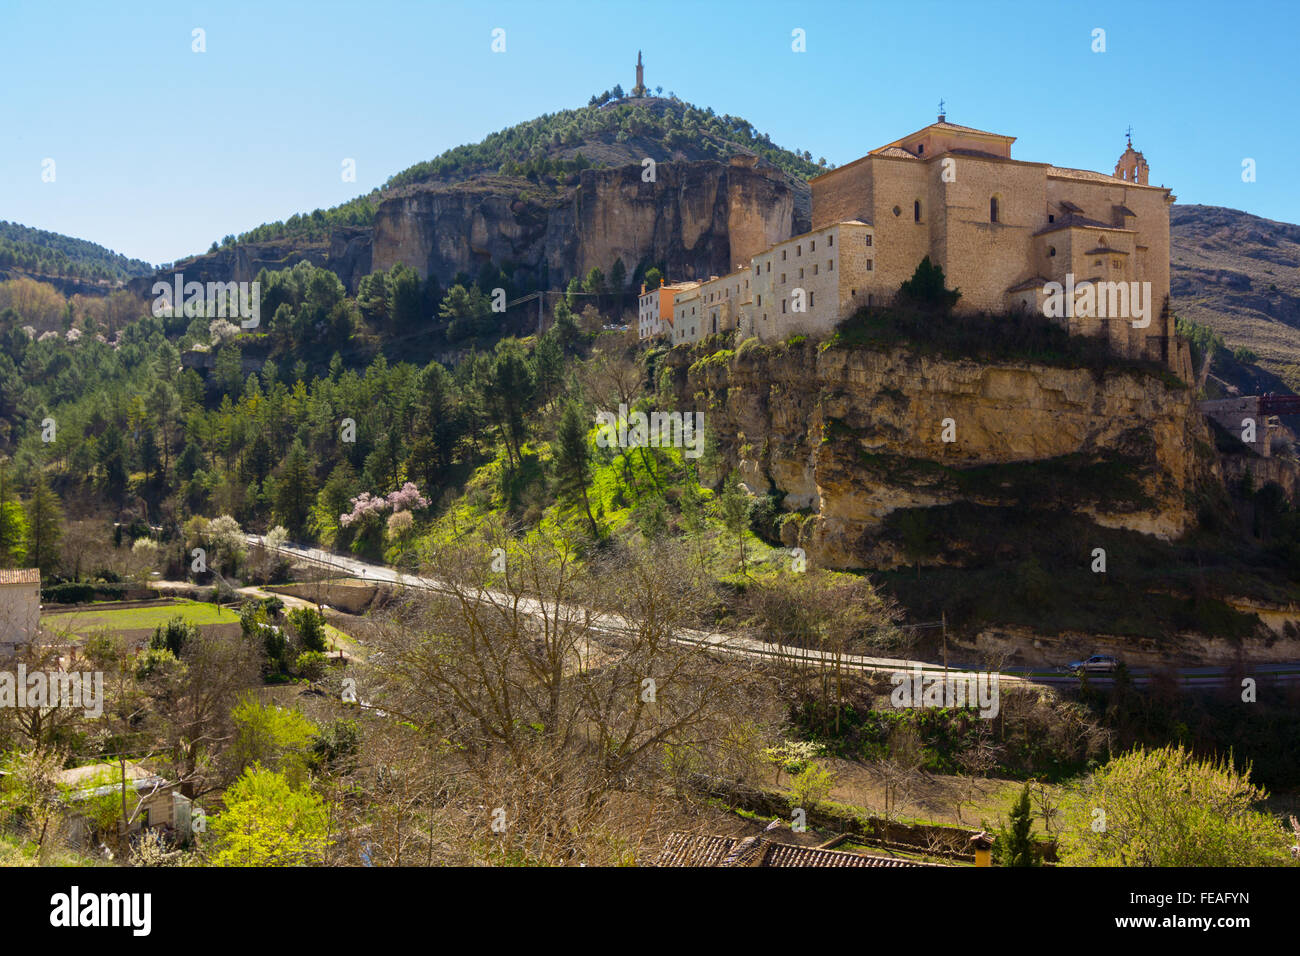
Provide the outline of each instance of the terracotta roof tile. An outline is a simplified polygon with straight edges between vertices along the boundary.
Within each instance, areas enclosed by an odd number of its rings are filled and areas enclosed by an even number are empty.
[[[668,839],[657,861],[657,866],[718,866],[727,855],[737,841],[735,839],[721,836],[703,836],[686,833],[672,833]]]
[[[1074,214],[1070,214],[1043,228],[1033,234],[1037,236],[1068,228],[1079,227],[1102,228],[1117,232],[1133,232],[1129,230],[1083,216]]]
[[[774,867],[862,867],[889,868],[939,866],[907,859],[877,856],[843,851],[798,846],[774,841],[761,836],[753,836],[742,839],[718,836],[703,836],[685,833],[672,833],[655,864],[662,867],[736,867],[751,866]]]
[[[30,569],[0,569],[0,585],[9,584],[40,584],[40,574],[39,569],[32,568]]]
[[[1136,184],[1118,178],[1113,176],[1093,171],[1063,167],[1049,166],[1046,175],[1062,178],[1066,178],[1118,184],[1132,186]]]

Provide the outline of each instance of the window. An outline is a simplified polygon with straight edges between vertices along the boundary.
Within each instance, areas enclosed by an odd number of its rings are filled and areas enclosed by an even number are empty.
[[[787,280],[786,274],[781,272],[780,277],[780,283],[785,284]]]
[[[810,242],[810,252],[815,252],[815,240],[814,240]]]
[[[999,223],[999,202],[997,197],[990,197],[990,223]]]
[[[784,262],[787,258],[787,254],[788,250],[784,249],[782,251],[782,259]]]
[[[1122,266],[1121,260],[1117,259],[1112,259],[1112,267],[1119,270]]]
[[[771,263],[769,260],[766,265],[766,272],[770,274],[771,270]]]
[[[924,144],[917,144],[917,155],[923,155],[925,147]]]
[[[873,246],[873,236],[870,234],[868,234],[864,237],[865,241],[865,245],[869,247]]]
[[[828,245],[833,247],[834,241],[834,235],[830,235],[828,238]]]
[[[833,271],[834,267],[834,259],[829,259],[828,262],[828,271]]]
[[[797,256],[801,256],[801,244],[797,244],[796,249],[796,254]]]
[[[761,307],[762,301],[761,294],[756,294],[756,306]]]
[[[815,292],[810,290],[808,293],[808,308],[812,309],[814,305],[814,300]]]
[[[814,263],[813,268],[813,275],[816,276],[819,274],[819,265]]]
[[[1048,218],[1049,223],[1054,223],[1055,219],[1055,218],[1054,214],[1050,214],[1049,213]]]
[[[921,204],[919,200],[914,200],[914,221],[918,223],[921,222]]]
[[[901,216],[901,207],[895,205],[892,211],[896,218],[897,217]]]
[[[802,279],[804,278],[804,269],[801,267],[799,270],[799,278]]]
[[[1049,247],[1048,253],[1049,257],[1055,257],[1057,253],[1055,247]]]
[[[755,264],[755,273],[756,275],[760,274],[761,270],[761,264]]]
[[[782,298],[782,312],[783,314],[787,312],[787,300]]]
[[[873,271],[873,264],[874,266],[873,260],[868,259],[865,263],[865,271]]]

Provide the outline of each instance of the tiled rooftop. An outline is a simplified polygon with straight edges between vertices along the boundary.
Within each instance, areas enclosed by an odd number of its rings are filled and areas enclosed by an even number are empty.
[[[741,838],[674,833],[669,838],[655,865],[663,867],[760,866],[765,867],[920,867],[937,865],[899,858],[885,857],[782,843],[760,836]]]

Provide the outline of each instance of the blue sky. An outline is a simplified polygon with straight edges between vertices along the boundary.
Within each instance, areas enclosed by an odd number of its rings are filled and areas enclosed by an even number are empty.
[[[591,93],[634,82],[635,51],[643,49],[647,81],[702,107],[745,117],[779,144],[842,164],[932,121],[942,96],[950,121],[1017,136],[1014,158],[1111,171],[1130,125],[1151,166],[1152,182],[1172,186],[1180,201],[1222,205],[1289,222],[1300,222],[1300,195],[1291,166],[1300,149],[1295,123],[1300,4],[1284,2],[998,2],[670,2],[639,3],[519,2],[116,3],[0,0],[0,68],[7,92],[0,103],[0,218],[89,239],[131,256],[159,263],[204,250],[216,238],[365,193],[406,166],[536,115],[585,104]],[[506,53],[491,53],[491,30],[506,29]],[[205,29],[207,53],[191,52],[191,30]],[[343,159],[356,159],[357,182],[341,182]],[[790,51],[795,27],[806,31],[806,53]],[[1256,160],[1257,181],[1242,183],[1241,163]],[[1106,30],[1106,52],[1092,52],[1093,29]],[[40,181],[44,159],[55,159],[55,182]]]

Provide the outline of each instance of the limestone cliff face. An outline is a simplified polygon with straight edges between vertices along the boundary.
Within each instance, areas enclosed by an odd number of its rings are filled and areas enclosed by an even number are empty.
[[[808,227],[807,187],[775,169],[737,159],[727,163],[712,161],[660,163],[655,170],[655,182],[643,182],[641,165],[583,171],[575,187],[543,195],[516,180],[486,178],[452,185],[428,184],[410,188],[380,204],[373,231],[373,269],[386,270],[399,261],[446,284],[460,271],[474,275],[485,262],[512,262],[529,273],[543,273],[552,288],[597,266],[608,275],[614,261],[621,258],[630,276],[639,263],[664,263],[670,278],[721,275],[768,245]]]
[[[486,176],[452,184],[426,183],[397,190],[380,203],[372,226],[335,228],[328,242],[280,241],[241,244],[184,260],[158,277],[168,281],[174,271],[183,271],[188,281],[252,281],[261,269],[283,269],[304,261],[333,270],[352,293],[364,275],[404,263],[424,278],[432,274],[445,288],[461,271],[475,277],[483,265],[513,263],[520,279],[556,289],[597,267],[608,276],[615,261],[621,257],[629,279],[640,264],[663,264],[670,279],[722,276],[763,249],[810,227],[810,194],[807,184],[753,157],[735,156],[725,162],[713,160],[660,162],[653,182],[643,182],[641,164],[583,170],[576,184],[558,188],[539,187],[526,180]],[[143,277],[129,283],[134,293],[148,299],[155,277]]]
[[[906,351],[819,350],[813,343],[765,349],[750,342],[723,362],[726,352],[702,362],[684,349],[674,349],[667,358],[679,406],[701,410],[750,489],[760,494],[773,487],[785,493],[784,509],[811,511],[809,519],[783,526],[784,543],[803,547],[825,567],[889,566],[901,560],[896,550],[879,540],[882,523],[896,509],[945,505],[964,500],[989,506],[1042,505],[1068,508],[1101,524],[1172,538],[1182,533],[1194,519],[1188,501],[1203,462],[1194,452],[1198,439],[1204,448],[1209,438],[1184,388],[1170,388],[1162,377],[1117,369],[1098,379],[1089,370],[1041,365],[989,365],[916,355]],[[946,423],[955,442],[942,441]]]

